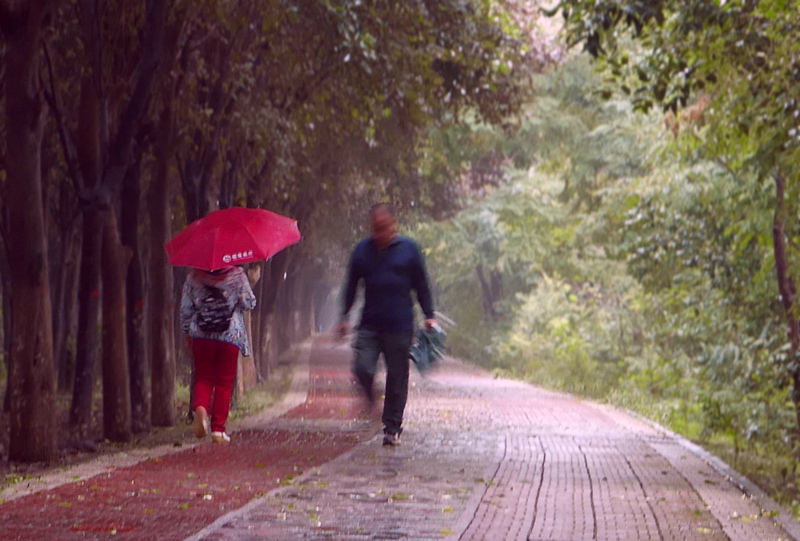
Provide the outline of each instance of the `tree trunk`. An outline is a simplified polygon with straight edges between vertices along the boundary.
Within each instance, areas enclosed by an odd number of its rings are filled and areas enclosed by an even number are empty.
[[[291,334],[295,323],[293,310],[289,302],[289,293],[284,281],[279,293],[275,308],[275,316],[274,320],[275,326],[273,333],[276,343],[277,348],[276,352],[279,357],[291,344]]]
[[[102,231],[104,222],[98,205],[85,208],[83,215],[83,225],[81,263],[79,285],[79,309],[75,366],[75,377],[69,421],[71,436],[74,440],[84,440],[89,438],[92,424],[91,419],[94,384],[94,375],[98,354],[98,329],[100,309],[100,290],[101,284],[100,261],[102,250]]]
[[[493,320],[497,320],[497,313],[494,306],[493,287],[486,279],[482,264],[478,264],[476,267],[476,272],[480,282],[482,295],[481,297],[484,316],[489,319]]]
[[[45,18],[46,1],[0,3],[0,21],[5,39],[5,95],[6,99],[7,189],[5,201],[8,218],[8,245],[13,295],[11,310],[14,331],[9,369],[10,411],[10,432],[9,459],[13,461],[51,461],[55,455],[55,399],[48,261],[41,178],[41,153],[46,107],[39,84],[38,63],[42,30]]]
[[[76,352],[75,348],[79,316],[78,303],[78,297],[80,273],[81,247],[80,231],[71,242],[70,251],[70,257],[66,265],[66,271],[67,275],[66,284],[67,289],[65,297],[64,317],[66,322],[63,339],[63,343],[56,352],[61,357],[56,365],[60,368],[57,376],[58,380],[57,384],[60,391],[71,391],[75,376],[75,368]]]
[[[322,332],[333,327],[338,320],[338,311],[336,303],[332,298],[332,294],[335,289],[330,283],[320,282],[316,289],[314,305],[314,328],[315,332]]]
[[[245,319],[247,332],[251,342],[251,357],[246,357],[240,356],[239,384],[241,387],[240,392],[255,385],[258,380],[257,371],[255,366],[256,354],[256,349],[253,330],[254,328],[253,323],[254,319],[253,316],[257,314],[258,310],[245,312]],[[254,292],[258,290],[262,269],[261,265],[256,265],[247,270],[247,274],[251,287]]]
[[[787,256],[787,242],[785,228],[785,224],[787,212],[785,199],[786,179],[780,173],[776,173],[774,177],[776,185],[776,208],[773,221],[773,245],[778,286],[787,319],[787,335],[790,346],[788,358],[788,367],[793,383],[792,398],[795,408],[798,438],[800,435],[800,364],[798,356],[800,352],[800,323],[793,310],[797,294],[796,285],[789,272],[789,264]]]
[[[264,380],[269,380],[277,359],[277,355],[280,350],[279,339],[280,326],[286,323],[281,321],[281,317],[275,317],[278,295],[284,283],[283,277],[288,266],[289,258],[284,250],[275,255],[269,262],[268,272],[260,280],[262,284],[261,295],[258,301],[261,307],[261,337],[260,341],[261,345],[260,374]]]
[[[315,322],[315,289],[314,284],[318,283],[319,275],[313,280],[303,281],[300,285],[304,297],[304,301],[303,305],[304,311],[302,319],[302,335],[301,340],[304,340],[310,336],[316,331],[314,326]]]
[[[76,442],[88,439],[92,428],[92,414],[95,370],[97,363],[99,342],[98,331],[100,311],[102,242],[104,221],[102,213],[109,210],[108,200],[103,200],[99,193],[101,171],[100,100],[93,78],[100,75],[88,70],[82,76],[79,103],[79,119],[77,127],[76,152],[85,184],[82,188],[82,235],[81,260],[78,298],[79,310],[73,394],[69,420],[71,437]],[[87,28],[87,35],[93,35],[95,28],[87,21],[83,21]],[[97,69],[97,63],[91,54],[91,66]],[[91,38],[86,36],[85,43],[92,44]],[[87,11],[85,17],[92,19]]]
[[[61,244],[60,257],[56,262],[59,268],[55,275],[55,283],[52,306],[53,312],[53,321],[54,353],[57,378],[57,383],[59,390],[68,390],[72,380],[68,377],[72,372],[72,367],[67,345],[71,334],[74,293],[75,288],[76,270],[75,262],[79,257],[79,241],[74,228],[71,224],[66,230],[62,230],[59,239]]]
[[[264,263],[257,300],[258,304],[256,309],[259,311],[258,326],[255,332],[258,336],[259,349],[257,350],[258,354],[256,361],[259,381],[261,382],[269,380],[271,375],[270,354],[269,348],[272,340],[271,329],[271,321],[270,314],[273,309],[269,304],[268,299],[268,293],[272,285],[271,277],[275,271],[274,259]]]
[[[149,391],[147,379],[149,369],[147,335],[146,336],[144,277],[142,265],[139,235],[140,185],[140,167],[136,166],[129,169],[126,175],[122,192],[123,198],[121,217],[122,243],[130,249],[132,256],[126,279],[127,338],[132,422],[132,430],[136,433],[149,432],[151,427]]]
[[[3,335],[3,356],[6,367],[7,375],[10,370],[10,361],[13,337],[11,309],[12,305],[12,293],[10,279],[10,268],[8,264],[6,249],[8,240],[4,238],[4,243],[0,251],[0,274],[2,281],[2,303]],[[9,384],[10,378],[7,376],[2,408],[4,413],[10,412],[10,393]],[[8,225],[3,223],[3,231],[8,231]],[[0,200],[4,201],[8,199],[4,197]]]
[[[103,393],[103,437],[113,442],[126,442],[131,440],[131,409],[126,324],[126,297],[125,290],[127,269],[133,252],[120,243],[115,214],[112,209],[107,215],[107,220],[103,231],[102,262],[102,283],[103,287],[102,304],[103,312],[102,339],[103,355],[102,371]]]
[[[53,344],[54,352],[54,374],[61,373],[60,361],[62,357],[62,346],[65,341],[65,330],[67,323],[65,315],[66,303],[65,299],[67,284],[67,277],[65,261],[69,244],[63,231],[60,235],[51,235],[51,241],[48,247],[48,252],[51,276],[50,281]]]
[[[265,270],[266,262],[262,262],[258,264],[259,273],[259,280],[253,285],[253,290],[257,300],[256,308],[251,313],[251,318],[250,322],[251,328],[251,332],[250,336],[251,342],[253,359],[257,382],[260,383],[263,381],[260,365],[260,358],[262,334],[261,329],[262,311],[260,306],[262,285],[264,281],[260,278],[265,275]]]
[[[151,231],[151,246],[150,269],[151,282],[149,303],[150,347],[152,366],[151,384],[152,388],[152,399],[151,418],[154,426],[174,426],[177,421],[175,381],[176,376],[175,347],[173,328],[175,306],[174,302],[172,269],[169,264],[164,246],[170,237],[169,178],[168,164],[169,156],[169,149],[172,139],[172,120],[171,111],[167,105],[162,115],[159,128],[159,140],[156,146],[156,165],[151,186],[151,205],[150,209]]]

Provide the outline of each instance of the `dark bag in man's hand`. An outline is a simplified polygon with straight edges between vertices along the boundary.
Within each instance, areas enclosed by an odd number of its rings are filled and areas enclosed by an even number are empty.
[[[416,343],[411,347],[410,356],[420,372],[425,372],[438,362],[444,354],[445,350],[445,333],[437,324],[430,332],[422,328],[417,330],[416,337]]]

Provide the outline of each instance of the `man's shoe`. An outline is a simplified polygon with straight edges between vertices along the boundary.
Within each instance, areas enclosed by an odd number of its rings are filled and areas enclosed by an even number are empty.
[[[194,432],[197,438],[204,438],[210,433],[210,422],[205,408],[201,406],[198,406],[195,411],[193,426]]]
[[[231,439],[229,435],[224,432],[211,432],[211,438],[214,443],[230,443]]]
[[[385,446],[399,446],[401,443],[400,438],[400,434],[384,433],[383,444]]]

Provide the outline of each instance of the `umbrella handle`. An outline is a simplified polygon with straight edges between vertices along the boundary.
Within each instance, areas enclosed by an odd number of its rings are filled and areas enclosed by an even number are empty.
[[[453,327],[457,327],[457,326],[456,322],[451,319],[444,314],[438,311],[434,311],[434,317],[438,320],[448,325]]]

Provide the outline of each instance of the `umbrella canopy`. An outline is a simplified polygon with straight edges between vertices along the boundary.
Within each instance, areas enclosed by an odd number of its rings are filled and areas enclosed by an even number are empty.
[[[236,207],[214,211],[193,222],[166,244],[166,248],[170,264],[177,266],[187,266],[207,270],[216,270],[224,267],[268,259],[281,250],[299,241],[301,237],[296,220],[266,210]]]

